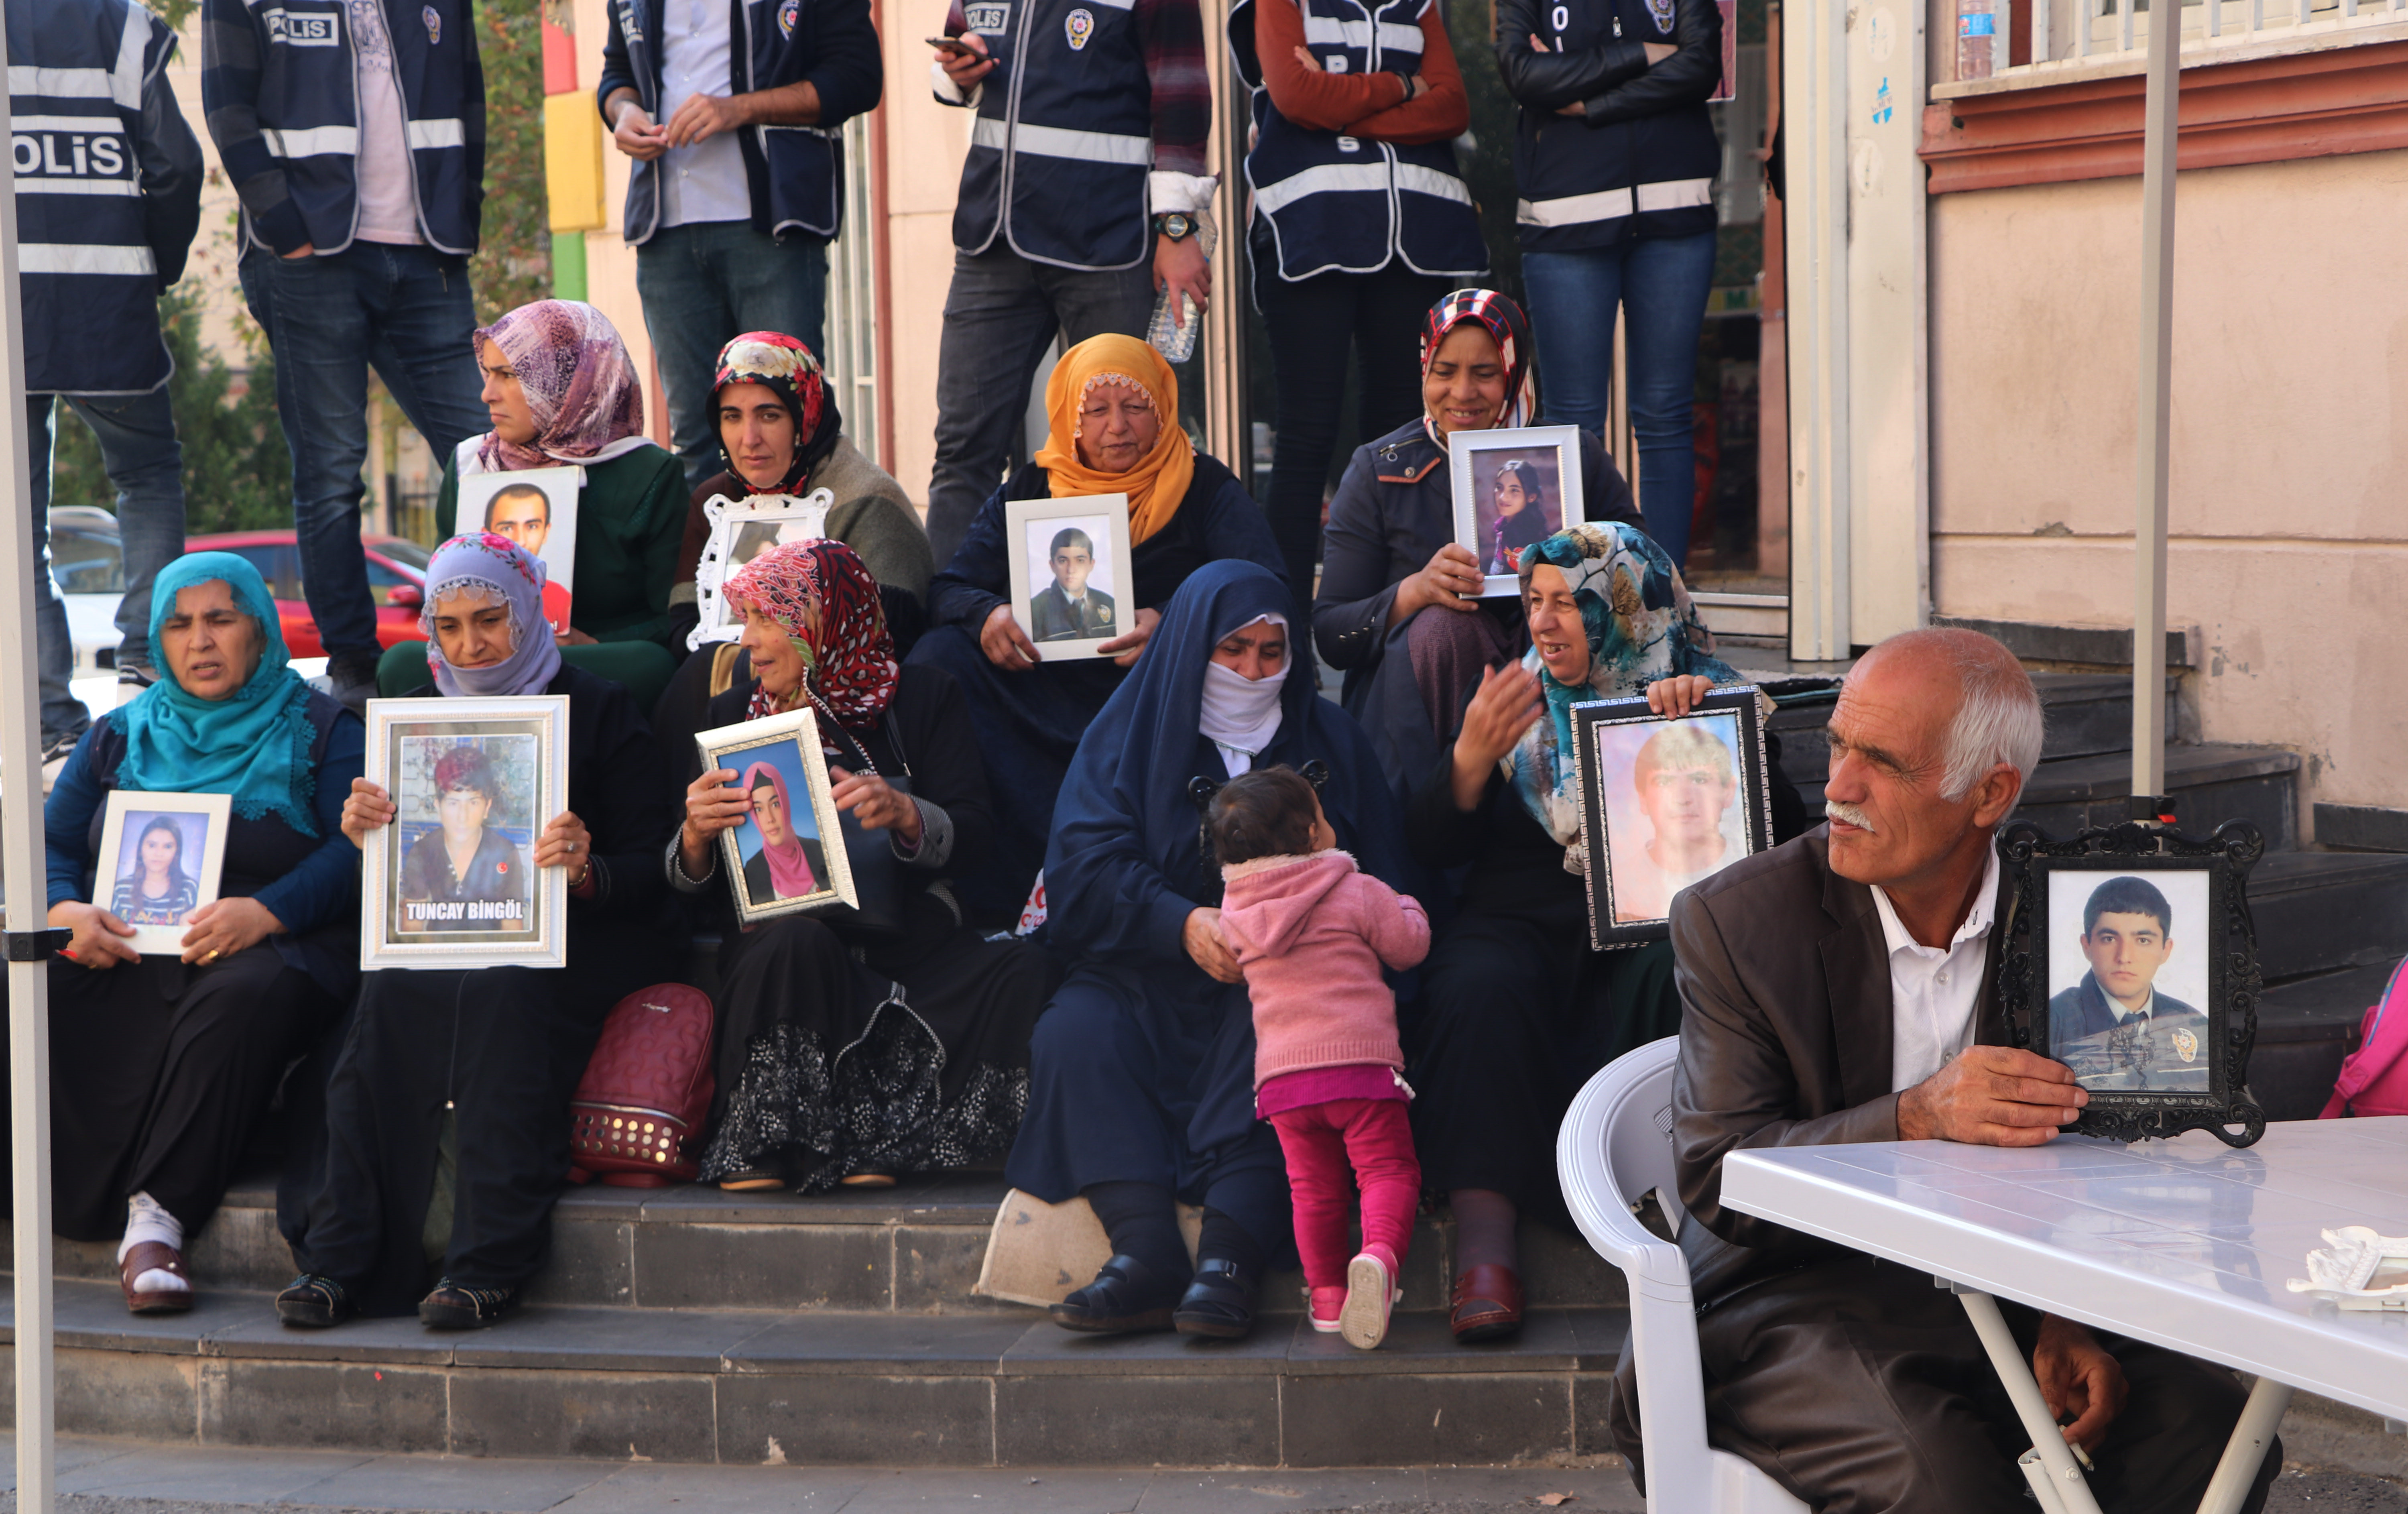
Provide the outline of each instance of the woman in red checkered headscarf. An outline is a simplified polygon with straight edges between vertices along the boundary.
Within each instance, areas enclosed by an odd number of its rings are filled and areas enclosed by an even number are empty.
[[[702,728],[728,727],[805,709],[812,710],[830,783],[813,794],[791,744],[750,747],[737,763],[703,771],[698,752],[688,755],[684,824],[666,861],[671,886],[704,898],[721,919],[718,1092],[701,1177],[733,1190],[888,1185],[900,1173],[940,1169],[1003,1153],[1026,1103],[1027,1041],[1050,987],[1050,969],[1032,946],[986,941],[955,906],[947,880],[990,844],[995,828],[977,736],[957,684],[940,669],[898,666],[876,581],[844,542],[818,539],[783,544],[753,559],[725,584],[752,676],[711,699]],[[736,768],[783,754],[796,762],[778,828],[810,858],[822,889],[793,902],[744,852],[762,844]],[[860,907],[845,907],[830,884],[835,863],[846,859]],[[748,907],[788,906],[788,911],[739,925],[737,892]],[[736,836],[739,862],[721,883],[726,835]]]

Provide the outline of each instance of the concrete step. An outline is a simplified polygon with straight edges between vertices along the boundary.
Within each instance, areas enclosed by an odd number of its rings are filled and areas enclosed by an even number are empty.
[[[2247,1085],[2271,1121],[2315,1118],[2329,1099],[2344,1058],[2358,1048],[2359,1028],[2366,1011],[2379,999],[2393,968],[2389,964],[2342,969],[2268,986],[2259,997],[2258,1037],[2248,1071]]]
[[[1292,1316],[1266,1319],[1246,1342],[1202,1343],[1173,1335],[1082,1337],[1023,1318],[536,1306],[483,1333],[433,1334],[411,1319],[362,1320],[324,1333],[282,1328],[265,1292],[209,1291],[187,1316],[130,1318],[114,1285],[64,1281],[55,1288],[59,1431],[168,1443],[683,1463],[983,1466],[1340,1466],[1520,1464],[1607,1452],[1604,1396],[1627,1328],[1618,1309],[1535,1310],[1517,1343],[1459,1348],[1435,1313],[1402,1314],[1383,1349],[1360,1353]]]
[[[2043,761],[2129,752],[2132,708],[2130,678],[2104,674],[2035,673],[2032,678],[2042,701],[2045,718]],[[1769,724],[1782,738],[1784,771],[1802,788],[1813,783],[1818,790],[1828,768],[1828,748],[1820,733],[1829,715],[1831,702],[1808,699],[1782,706]],[[1807,691],[1816,680],[1791,680],[1774,686],[1776,696]],[[2171,730],[2173,719],[2173,684],[2169,680],[2165,718]]]
[[[553,1259],[529,1291],[532,1303],[655,1310],[727,1309],[1039,1318],[1036,1310],[973,1295],[990,1227],[1007,1188],[998,1175],[957,1174],[903,1179],[893,1190],[806,1196],[730,1192],[696,1186],[645,1190],[591,1187],[567,1190],[553,1212]],[[203,1290],[279,1290],[294,1276],[294,1263],[275,1225],[273,1179],[240,1183],[187,1249],[188,1266]],[[1627,1300],[1623,1276],[1570,1233],[1530,1221],[1521,1236],[1526,1297],[1538,1307],[1619,1306]],[[1405,1266],[1406,1310],[1443,1310],[1455,1240],[1451,1218],[1442,1211],[1420,1217]],[[57,1276],[115,1285],[114,1244],[56,1242]],[[1283,1314],[1301,1311],[1302,1275],[1290,1271],[1265,1280],[1264,1305]]]
[[[2389,967],[2408,954],[2408,855],[2368,853],[2274,853],[2264,858],[2251,872],[2248,891],[2262,974],[2270,982],[2347,967]]]

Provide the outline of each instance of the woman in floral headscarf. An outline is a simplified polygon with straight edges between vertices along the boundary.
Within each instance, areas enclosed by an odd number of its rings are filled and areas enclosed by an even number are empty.
[[[913,634],[922,621],[933,566],[927,535],[900,483],[864,455],[843,432],[842,418],[816,357],[803,342],[781,332],[758,331],[739,335],[722,349],[711,397],[725,469],[694,489],[686,516],[672,601],[681,607],[694,604],[696,569],[712,529],[705,507],[716,497],[738,501],[759,494],[802,497],[824,488],[833,496],[822,534],[852,547],[879,584],[892,620],[908,613]],[[692,612],[681,608],[682,625],[692,626]]]
[[[1420,340],[1424,415],[1356,450],[1331,500],[1322,545],[1322,577],[1312,607],[1312,636],[1323,659],[1344,673],[1342,701],[1370,735],[1391,785],[1402,795],[1433,763],[1457,723],[1480,670],[1522,646],[1521,611],[1511,597],[1482,599],[1482,560],[1455,541],[1448,438],[1455,433],[1529,425],[1535,410],[1532,333],[1519,306],[1496,290],[1462,289],[1448,295],[1428,311]],[[1584,432],[1581,440],[1582,496],[1587,519],[1640,524],[1630,489],[1598,440]]]
[[[480,474],[573,467],[580,469],[573,560],[566,574],[551,551],[552,509],[527,493],[498,495],[464,529],[506,535],[552,566],[555,589],[546,618],[559,620],[557,584],[565,580],[573,590],[566,621],[549,627],[562,643],[647,642],[671,647],[670,591],[687,497],[677,456],[645,438],[642,388],[620,336],[600,310],[583,302],[553,299],[519,307],[475,333],[473,340],[493,429],[464,440],[450,461],[436,501],[436,529],[445,538],[454,533],[461,482]]]
[[[685,819],[664,861],[670,885],[705,905],[721,933],[716,1102],[701,1177],[731,1190],[886,1185],[901,1174],[959,1166],[1006,1150],[1026,1103],[1028,1041],[1052,983],[1046,959],[1026,943],[987,941],[963,919],[948,881],[991,844],[995,826],[969,709],[950,674],[918,664],[898,668],[877,585],[854,551],[836,541],[786,543],[754,559],[727,582],[752,677],[711,699],[704,725],[716,728],[807,707],[815,712],[838,813],[853,823],[828,836],[811,815],[810,795],[769,773],[699,770],[698,755],[686,757]],[[721,878],[720,834],[747,823],[791,854],[738,880],[756,899],[789,896],[830,846],[848,846],[863,911],[788,914],[739,928],[728,880]],[[894,883],[873,900],[867,880],[881,869]]]
[[[1166,603],[1193,572],[1211,561],[1243,557],[1283,576],[1284,563],[1261,510],[1227,468],[1194,448],[1181,424],[1177,379],[1160,354],[1140,339],[1110,334],[1078,343],[1058,361],[1047,384],[1048,440],[1043,448],[988,498],[930,591],[931,629],[911,656],[951,671],[968,699],[996,794],[998,844],[987,867],[963,877],[963,899],[980,917],[1008,922],[1020,913],[1046,853],[1057,794],[1081,738],[1140,656]],[[1006,501],[1125,494],[1134,584],[1098,584],[1129,613],[1129,624],[1091,660],[1047,662],[1010,601],[1026,597],[1010,586]]]
[[[417,1314],[432,1329],[481,1329],[512,1312],[549,1252],[549,1213],[569,1170],[569,1103],[609,1009],[630,991],[677,975],[683,944],[655,861],[675,823],[666,762],[623,686],[564,661],[542,617],[543,565],[511,540],[484,532],[446,541],[431,556],[421,624],[436,685],[428,698],[566,696],[566,805],[556,815],[526,814],[484,752],[464,744],[435,765],[437,791],[474,796],[486,834],[467,858],[447,852],[440,828],[405,852],[398,893],[453,902],[529,897],[524,869],[558,870],[566,887],[566,966],[368,973],[326,1085],[322,1161],[280,1196],[280,1223],[302,1273],[275,1301],[288,1326],[328,1328],[357,1315]],[[342,832],[355,844],[403,817],[384,788],[359,777],[341,809]]]
[[[1414,1129],[1428,1188],[1448,1192],[1458,1229],[1451,1321],[1458,1340],[1474,1341],[1511,1335],[1522,1322],[1514,1227],[1522,1211],[1562,1218],[1552,1153],[1555,1131],[1574,1091],[1612,1056],[1678,1029],[1669,943],[1604,952],[1591,950],[1570,710],[1577,702],[1643,693],[1657,714],[1684,715],[1713,685],[1741,680],[1719,659],[1671,563],[1639,527],[1614,523],[1579,526],[1553,535],[1524,552],[1519,577],[1530,650],[1515,664],[1485,671],[1446,753],[1422,774],[1407,807],[1407,834],[1420,862],[1436,869],[1468,868],[1457,912],[1441,931],[1423,970],[1423,1001],[1409,1031]],[[1802,808],[1784,780],[1776,779],[1775,840],[1804,829]]]

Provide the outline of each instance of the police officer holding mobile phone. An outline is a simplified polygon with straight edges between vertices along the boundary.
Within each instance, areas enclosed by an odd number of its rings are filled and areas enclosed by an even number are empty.
[[[931,73],[938,100],[977,112],[953,223],[957,260],[943,318],[938,386],[939,415],[927,524],[939,566],[949,562],[979,508],[1001,479],[1037,368],[1057,333],[1066,348],[1100,334],[1144,337],[1157,289],[1207,305],[1211,274],[1197,233],[1216,184],[1205,156],[1211,110],[1198,0],[954,0]]]

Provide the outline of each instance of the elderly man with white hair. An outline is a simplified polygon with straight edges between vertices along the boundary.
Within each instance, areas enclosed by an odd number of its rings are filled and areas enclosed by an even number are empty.
[[[1999,642],[1965,629],[1923,629],[1891,638],[1864,657],[1847,678],[1830,721],[1827,826],[1727,868],[1677,899],[1670,920],[1684,1014],[1671,1115],[1680,1191],[1688,1218],[1678,1238],[1691,1268],[1712,1442],[1746,1458],[1824,1514],[1944,1509],[1951,1514],[2017,1514],[2030,1507],[2014,1461],[2028,1442],[1961,1306],[1926,1276],[1732,1210],[1720,1202],[1721,1160],[1730,1150],[1787,1145],[1936,1139],[1996,1146],[2038,1146],[2073,1119],[2088,1097],[2064,1065],[2008,1045],[1995,975],[2011,903],[1993,843],[2042,751],[2042,713],[2028,676]],[[2090,1486],[2109,1514],[2195,1508],[2245,1398],[2230,1372],[2014,1305],[2003,1306],[2064,1434],[2096,1463]],[[1635,1386],[1627,1359],[1608,1412],[1621,1449],[1640,1467]],[[2244,1508],[2257,1511],[2282,1459],[2271,1453]]]

